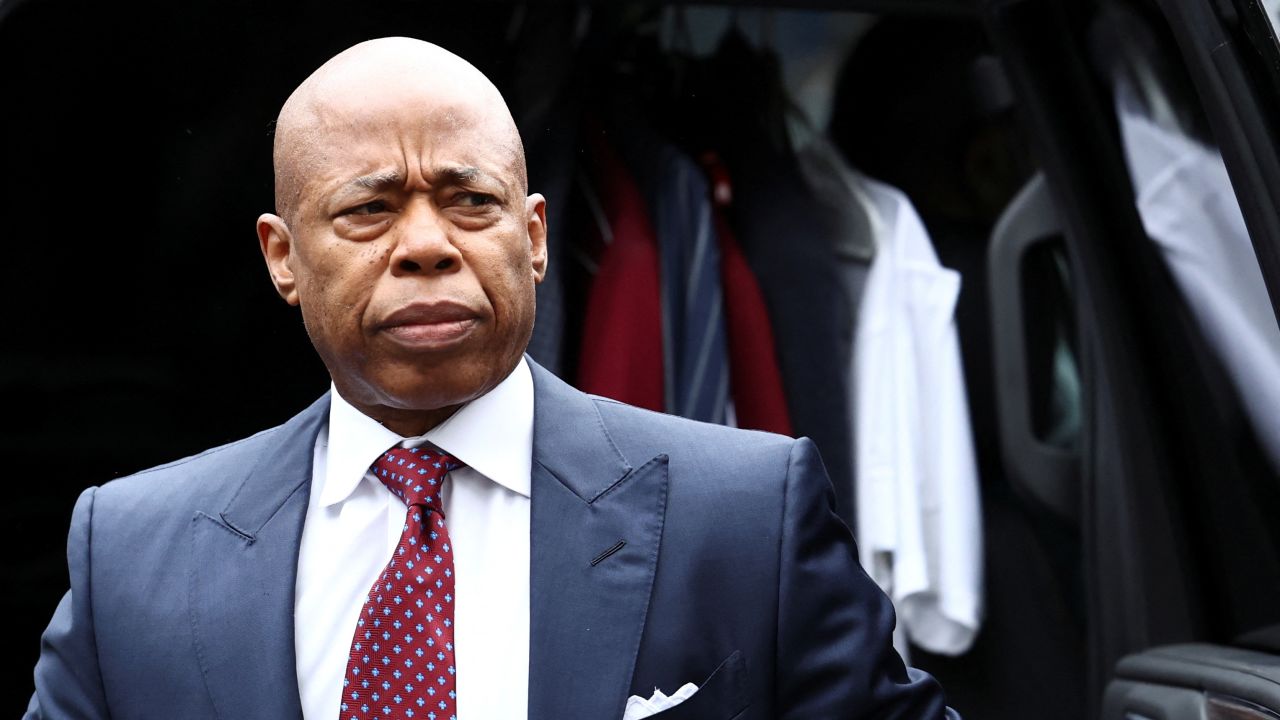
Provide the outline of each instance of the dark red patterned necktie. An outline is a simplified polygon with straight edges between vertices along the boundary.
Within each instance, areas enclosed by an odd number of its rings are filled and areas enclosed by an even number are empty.
[[[454,586],[452,548],[445,524],[440,492],[446,472],[462,466],[456,458],[424,448],[406,449],[396,447],[388,451],[370,467],[375,476],[409,506],[401,539],[384,571],[372,587],[357,622],[344,681],[340,720],[456,720],[456,676],[453,617]]]

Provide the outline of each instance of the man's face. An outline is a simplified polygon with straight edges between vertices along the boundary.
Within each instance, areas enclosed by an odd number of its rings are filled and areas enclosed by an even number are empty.
[[[512,370],[528,343],[534,318],[534,289],[546,270],[545,217],[541,196],[525,197],[521,156],[506,125],[484,103],[444,98],[438,90],[416,96],[356,93],[354,97],[328,100],[314,109],[314,122],[294,166],[298,193],[285,220],[266,215],[259,223],[259,234],[278,289],[287,300],[300,305],[308,333],[344,398],[371,415],[424,411],[456,406],[490,390]]]

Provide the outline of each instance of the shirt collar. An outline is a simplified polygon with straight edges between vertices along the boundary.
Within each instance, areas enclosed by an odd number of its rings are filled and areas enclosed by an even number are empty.
[[[355,491],[371,464],[386,450],[402,442],[410,447],[429,443],[454,456],[483,476],[524,497],[530,497],[534,402],[532,377],[526,359],[522,358],[512,373],[488,393],[467,403],[449,418],[420,437],[404,438],[362,413],[349,403],[332,386],[325,475],[319,501],[323,508],[342,502]]]

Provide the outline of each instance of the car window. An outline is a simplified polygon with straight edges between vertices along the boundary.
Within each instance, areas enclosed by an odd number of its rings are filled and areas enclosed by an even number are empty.
[[[1185,379],[1211,389],[1216,402],[1203,418],[1207,430],[1227,439],[1217,451],[1219,473],[1193,479],[1194,486],[1180,488],[1185,502],[1178,521],[1186,541],[1185,561],[1198,565],[1205,585],[1194,589],[1204,603],[1208,640],[1242,642],[1280,621],[1280,536],[1273,521],[1280,509],[1280,331],[1255,251],[1223,156],[1167,26],[1154,6],[1110,6],[1102,15],[1093,37],[1098,72],[1107,88],[1143,228],[1173,288],[1168,304],[1168,315],[1181,325],[1197,358],[1182,366],[1197,369]],[[1183,393],[1179,387],[1164,387],[1163,393]]]

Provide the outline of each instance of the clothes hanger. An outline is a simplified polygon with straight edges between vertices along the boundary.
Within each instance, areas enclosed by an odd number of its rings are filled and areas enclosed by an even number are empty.
[[[783,86],[784,125],[792,152],[805,155],[810,162],[820,163],[828,177],[838,179],[840,185],[865,214],[871,229],[867,245],[857,242],[858,238],[849,237],[838,245],[837,251],[841,256],[869,262],[879,250],[879,240],[888,229],[887,222],[878,206],[866,190],[864,176],[849,164],[827,136],[813,124],[812,120],[789,95]],[[762,45],[772,52],[774,44],[773,10],[762,14],[760,25]],[[836,198],[829,199],[838,202]]]
[[[1094,64],[1109,82],[1114,84],[1120,77],[1133,90],[1143,113],[1158,126],[1169,132],[1194,137],[1203,137],[1200,128],[1205,124],[1198,119],[1199,104],[1179,80],[1177,72],[1165,59],[1167,54],[1158,37],[1147,21],[1132,8],[1109,2],[1102,9],[1090,32],[1090,41]]]

